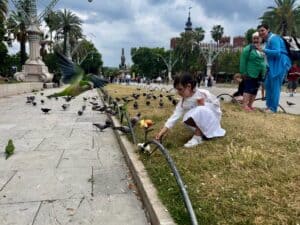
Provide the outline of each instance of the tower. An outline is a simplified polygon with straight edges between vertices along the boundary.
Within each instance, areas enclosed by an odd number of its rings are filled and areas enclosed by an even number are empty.
[[[185,30],[185,32],[191,32],[192,30],[192,24],[190,16],[190,11],[191,7],[189,7],[188,19],[185,25],[186,25]]]

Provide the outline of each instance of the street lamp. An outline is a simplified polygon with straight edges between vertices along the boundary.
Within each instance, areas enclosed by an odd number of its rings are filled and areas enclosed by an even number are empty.
[[[162,59],[164,63],[167,67],[168,71],[168,80],[171,81],[172,81],[172,75],[171,77],[172,71],[172,69],[176,63],[177,63],[178,59],[173,59],[175,60],[172,59],[171,50],[169,55],[168,62],[162,55],[158,54],[157,54],[161,59],[162,57]]]
[[[226,44],[220,47],[217,45],[211,42],[209,43],[199,43],[195,41],[194,43],[193,41],[193,45],[197,45],[199,48],[201,53],[206,61],[207,71],[207,76],[211,76],[211,71],[212,65],[215,60],[221,52],[224,52],[227,48],[228,45]]]

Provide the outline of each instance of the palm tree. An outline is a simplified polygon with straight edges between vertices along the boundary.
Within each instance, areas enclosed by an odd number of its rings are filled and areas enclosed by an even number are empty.
[[[300,34],[299,26],[300,20],[300,6],[296,5],[297,1],[298,0],[274,0],[276,6],[269,6],[267,11],[259,18],[264,24],[268,24],[271,30],[284,36],[289,35],[295,35],[295,36]]]
[[[0,0],[0,22],[3,22],[5,20],[8,9],[7,6],[7,0]]]
[[[211,35],[215,42],[219,43],[219,42],[222,37],[224,32],[224,28],[220,25],[217,25],[213,26],[213,27],[211,31]]]
[[[9,15],[9,17],[7,21],[7,27],[9,31],[9,33],[12,33],[14,37],[20,44],[20,61],[21,65],[24,65],[27,58],[26,51],[26,47],[27,35],[25,22],[21,15],[21,13],[14,11]]]
[[[195,37],[194,37],[196,42],[198,43],[202,41],[203,41],[203,40],[205,36],[205,30],[201,27],[197,27],[196,29],[195,27],[194,35],[195,33]]]
[[[58,20],[58,24],[57,35],[63,35],[63,50],[64,54],[70,54],[68,53],[67,52],[70,39],[71,40],[76,40],[82,37],[82,30],[81,26],[82,22],[81,19],[69,10],[64,9],[63,11],[58,11],[57,14]]]
[[[57,30],[58,29],[60,28],[58,26],[59,22],[59,18],[56,12],[51,11],[47,16],[47,17],[44,18],[44,20],[46,23],[49,29],[50,39],[51,43],[53,40],[53,32]]]

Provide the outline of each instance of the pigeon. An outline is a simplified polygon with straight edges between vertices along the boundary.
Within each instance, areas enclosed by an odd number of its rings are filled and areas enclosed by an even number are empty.
[[[150,101],[146,101],[146,105],[149,106],[150,105]]]
[[[58,100],[58,97],[55,97],[56,100]]]
[[[62,106],[63,110],[65,110],[71,105],[69,104],[63,104]]]
[[[35,106],[38,104],[36,102],[32,102],[32,105]]]
[[[133,105],[134,110],[135,109],[138,109],[138,104],[136,100]]]
[[[103,132],[103,130],[111,126],[107,124],[93,123],[94,126],[98,128],[99,128],[100,131]]]
[[[155,101],[157,98],[154,94],[152,97]]]
[[[41,100],[41,104],[44,104],[44,100]]]
[[[175,98],[174,100],[173,98],[172,103],[175,107],[176,106],[178,102]]]
[[[80,116],[83,114],[83,111],[80,110],[76,113]]]
[[[45,94],[42,92],[39,94],[42,96]]]
[[[83,96],[83,100],[86,101],[89,99],[85,97],[84,98]]]
[[[97,106],[99,104],[96,102],[88,102],[94,106]]]
[[[117,97],[115,99],[118,103],[119,101],[120,103],[121,99]]]
[[[158,96],[161,98],[163,98],[163,95],[161,94]]]
[[[86,105],[83,105],[82,107],[82,111],[85,111],[86,107]]]
[[[287,105],[292,106],[292,105],[296,105],[297,104],[289,101],[286,101]]]
[[[41,108],[42,112],[46,113],[45,114],[49,113],[50,110],[51,112],[51,109],[49,108]]]
[[[66,102],[69,102],[75,97],[71,96],[66,96],[62,97],[64,98]]]
[[[137,113],[136,116],[135,116],[130,119],[131,125],[132,127],[136,127],[134,126],[139,122],[141,115],[141,113]]]
[[[162,102],[162,98],[159,102],[159,106],[161,109],[164,105],[163,100]]]
[[[122,132],[128,134],[126,133],[131,133],[131,131],[129,127],[127,126],[121,126],[119,127],[113,127],[113,129],[118,130]]]
[[[92,97],[92,98],[95,102],[97,99],[97,97]]]

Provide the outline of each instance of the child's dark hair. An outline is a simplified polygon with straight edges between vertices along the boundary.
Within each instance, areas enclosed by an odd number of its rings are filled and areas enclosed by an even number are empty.
[[[192,89],[194,89],[196,86],[196,82],[194,78],[191,74],[187,73],[183,73],[182,75],[178,76],[177,75],[174,79],[174,83],[173,85],[175,89],[180,83],[183,87],[185,87],[189,84],[190,84]]]

